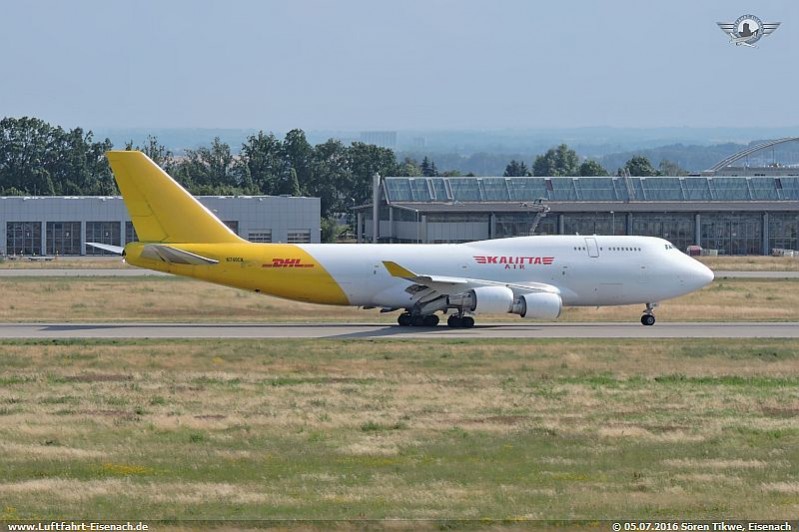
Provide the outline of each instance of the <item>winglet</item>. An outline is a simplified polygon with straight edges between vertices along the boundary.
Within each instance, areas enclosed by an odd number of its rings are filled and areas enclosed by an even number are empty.
[[[383,265],[392,276],[407,279],[417,278],[416,274],[409,270],[392,261],[383,261]]]

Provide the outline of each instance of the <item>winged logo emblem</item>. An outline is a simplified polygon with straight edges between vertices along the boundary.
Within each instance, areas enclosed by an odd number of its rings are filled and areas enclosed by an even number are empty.
[[[743,15],[734,22],[730,23],[717,22],[718,27],[730,37],[730,43],[739,46],[744,46],[753,48],[757,48],[756,42],[763,37],[771,34],[780,26],[781,22],[769,23],[764,23],[757,17],[753,15]]]

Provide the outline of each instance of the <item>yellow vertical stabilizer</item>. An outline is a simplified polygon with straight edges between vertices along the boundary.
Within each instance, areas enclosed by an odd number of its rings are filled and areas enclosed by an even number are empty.
[[[144,153],[136,151],[111,151],[106,154],[138,236],[140,242],[185,243],[239,243],[243,241],[148,157]]]

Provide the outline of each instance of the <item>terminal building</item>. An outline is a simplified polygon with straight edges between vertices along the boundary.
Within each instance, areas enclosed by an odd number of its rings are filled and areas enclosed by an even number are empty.
[[[0,254],[11,257],[26,256],[104,255],[108,253],[86,245],[86,241],[121,246],[138,239],[121,196],[110,197],[0,197]],[[259,196],[240,196],[234,197],[200,196],[196,198],[241,237],[254,242],[308,243],[320,241],[320,198]]]
[[[733,165],[753,152],[746,150],[716,166],[708,175],[677,177],[390,177],[379,180],[376,236],[373,232],[373,205],[357,208],[356,234],[359,241],[400,242],[458,242],[536,234],[600,234],[661,236],[683,251],[696,244],[709,252],[725,255],[771,254],[773,250],[799,250],[799,173],[796,168],[784,170],[777,175],[759,168],[745,167],[748,175],[724,175],[725,168],[742,169]],[[779,143],[799,141],[794,138],[775,141]],[[768,143],[758,146],[759,151],[772,146]]]

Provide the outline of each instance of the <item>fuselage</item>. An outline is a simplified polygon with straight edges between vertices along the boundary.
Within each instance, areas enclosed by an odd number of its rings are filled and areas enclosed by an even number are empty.
[[[214,265],[189,265],[168,263],[141,257],[142,244],[129,244],[126,248],[127,259],[131,264],[296,300],[327,304],[408,308],[414,301],[413,282],[390,275],[383,262],[390,261],[419,274],[507,283],[517,291],[526,284],[542,283],[557,288],[565,306],[600,306],[656,302],[686,294],[709,284],[714,278],[710,270],[660,238],[632,236],[575,236],[532,236],[454,244],[265,244],[239,243],[209,244],[171,244],[176,248],[217,260]]]

